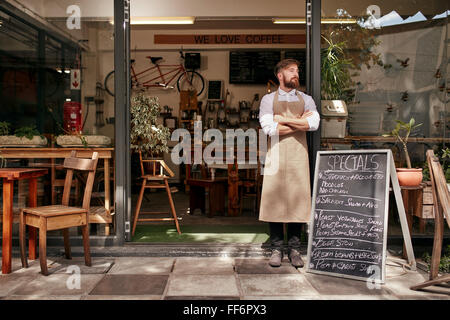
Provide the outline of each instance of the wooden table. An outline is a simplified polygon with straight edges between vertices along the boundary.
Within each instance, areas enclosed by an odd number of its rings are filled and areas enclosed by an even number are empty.
[[[2,273],[6,274],[11,272],[12,252],[12,237],[13,215],[13,188],[15,180],[29,179],[29,206],[34,208],[37,204],[37,178],[47,174],[48,170],[47,169],[15,168],[0,168],[0,176],[3,180],[3,227],[2,250]],[[36,259],[36,229],[31,227],[29,228],[29,256],[30,260]]]
[[[77,157],[91,158],[93,152],[98,152],[98,157],[104,161],[104,187],[105,191],[104,200],[104,211],[106,211],[106,215],[110,216],[111,212],[110,187],[110,159],[113,159],[114,148],[94,147],[90,148],[78,147],[41,148],[40,148],[40,147],[34,148],[0,148],[0,156],[6,159],[63,159],[69,157],[73,150],[77,151]],[[91,219],[91,223],[102,223],[103,219],[100,217],[98,221]],[[109,229],[108,227],[105,234],[109,235]],[[103,215],[102,211],[99,215]],[[52,169],[52,176],[54,173]],[[101,209],[103,208],[99,207],[97,208]]]
[[[187,180],[187,184],[191,187],[189,193],[190,193],[189,202],[190,214],[194,213],[195,209],[200,208],[202,213],[205,214],[205,192],[207,188],[209,192],[208,191],[209,208],[208,217],[213,217],[215,213],[224,214],[225,200],[225,186],[228,180],[225,176],[224,178],[206,179],[191,179]]]
[[[224,169],[228,171],[228,216],[238,216],[240,211],[241,202],[239,198],[239,177],[238,170],[249,169],[257,169],[259,164],[239,164],[236,162],[233,164],[211,164],[207,166],[212,170],[212,178],[213,180],[215,175],[214,171],[217,169]]]

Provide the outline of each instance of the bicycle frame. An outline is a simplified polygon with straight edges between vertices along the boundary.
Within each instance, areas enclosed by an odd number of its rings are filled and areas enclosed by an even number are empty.
[[[161,65],[157,64],[154,66],[146,69],[137,73],[135,72],[133,64],[131,67],[132,79],[136,84],[138,86],[142,86],[147,88],[152,87],[161,87],[161,83],[165,86],[169,85],[180,73],[186,73],[186,70],[182,64],[174,65]],[[156,69],[158,70],[159,75],[153,78],[142,83],[139,82],[139,78],[142,78],[143,73],[144,74]],[[161,71],[161,67],[166,68],[173,68],[164,73]],[[165,76],[171,75],[170,79],[166,83]],[[153,82],[158,79],[162,79],[162,83]]]

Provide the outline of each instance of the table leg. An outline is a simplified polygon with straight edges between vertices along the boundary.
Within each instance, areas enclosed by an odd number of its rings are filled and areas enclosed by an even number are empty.
[[[234,167],[234,169],[232,164],[228,164],[228,215],[231,216],[238,216],[239,212],[239,191],[238,193],[239,183],[238,172],[237,167]]]
[[[111,213],[110,208],[110,176],[109,159],[105,157],[104,162],[104,177],[105,197],[105,206],[106,212],[110,214]],[[107,224],[105,228],[105,233],[108,237],[109,233],[109,224]]]
[[[105,208],[109,213],[110,211],[110,173],[109,160],[110,159],[106,158],[104,160],[104,179],[105,193]]]
[[[405,213],[407,220],[408,228],[411,235],[412,229],[412,214],[410,209],[409,198],[409,190],[404,190],[406,189],[402,190],[401,190],[403,202],[404,203]],[[403,244],[403,258],[406,259],[407,259],[407,255],[405,241]]]
[[[29,244],[29,258],[30,260],[34,260],[36,259],[37,245],[37,229],[34,227],[28,226]],[[30,178],[29,181],[29,201],[28,206],[31,207],[36,207],[37,205],[37,178]]]
[[[12,236],[13,214],[13,189],[14,181],[12,180],[3,179],[3,227],[2,250],[2,273],[6,274],[11,272],[12,254]]]

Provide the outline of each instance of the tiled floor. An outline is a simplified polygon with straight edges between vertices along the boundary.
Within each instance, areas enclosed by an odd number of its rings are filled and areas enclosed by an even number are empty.
[[[428,274],[420,270],[413,272],[404,270],[400,265],[391,262],[386,269],[386,284],[371,289],[366,282],[307,273],[302,269],[294,269],[285,258],[280,268],[270,268],[267,258],[191,257],[93,257],[93,267],[86,267],[82,257],[71,260],[60,258],[48,261],[51,273],[48,277],[40,275],[39,261],[32,261],[28,269],[21,269],[19,259],[13,258],[13,273],[6,275],[0,275],[0,299],[12,300],[37,299],[116,300],[177,300],[181,299],[200,300],[220,299],[225,300],[259,300],[263,299],[292,300],[343,300],[364,299],[372,300],[423,299],[450,299],[450,288],[432,287],[426,292],[413,291],[408,288],[427,279]]]

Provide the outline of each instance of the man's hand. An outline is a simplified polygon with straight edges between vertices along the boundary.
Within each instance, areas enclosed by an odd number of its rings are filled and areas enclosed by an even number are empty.
[[[313,115],[313,112],[311,111],[308,111],[304,112],[301,116],[300,114],[297,118],[301,119],[305,119]]]

